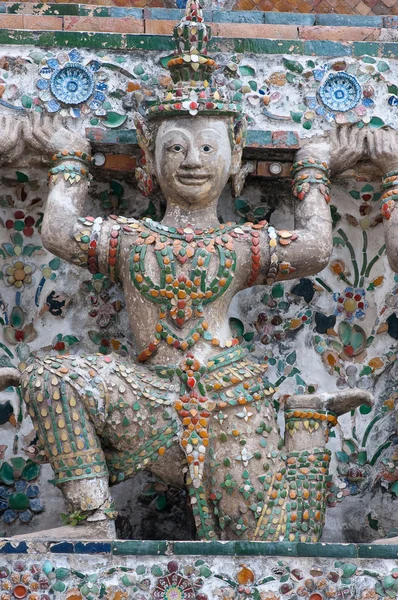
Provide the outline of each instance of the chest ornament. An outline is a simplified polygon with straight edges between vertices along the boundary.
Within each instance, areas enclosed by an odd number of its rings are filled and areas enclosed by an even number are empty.
[[[183,351],[194,346],[201,337],[216,346],[220,343],[209,331],[203,312],[204,306],[218,300],[229,288],[233,280],[237,262],[234,244],[235,239],[249,239],[249,231],[231,223],[204,230],[188,226],[184,228],[166,227],[147,218],[144,229],[135,242],[130,255],[130,272],[132,281],[144,298],[159,307],[159,316],[153,341],[139,354],[138,361],[145,361],[155,352],[159,344],[163,341]],[[148,266],[149,247],[152,247],[158,269],[157,280],[153,276],[154,269]],[[238,339],[233,339],[225,343],[228,348],[238,344]],[[190,324],[189,330],[184,329]],[[183,268],[187,264],[189,268]]]

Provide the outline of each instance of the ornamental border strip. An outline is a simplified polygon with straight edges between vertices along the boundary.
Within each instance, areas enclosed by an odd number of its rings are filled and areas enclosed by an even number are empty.
[[[306,41],[278,39],[234,38],[215,37],[209,43],[209,51],[214,52],[227,52],[264,54],[325,56],[329,57],[352,56],[358,58],[365,56],[384,58],[398,58],[398,42],[339,42],[319,40],[310,40]],[[107,50],[125,50],[168,51],[173,50],[174,46],[172,37],[164,35],[138,34],[127,34],[92,32],[41,31],[5,29],[0,29],[0,45],[28,45],[46,47],[63,47],[70,48],[74,47]]]
[[[300,138],[297,132],[286,130],[279,130],[275,131],[269,130],[248,130],[247,137],[246,147],[250,150],[265,148],[271,148],[275,150],[297,150],[300,146]],[[87,139],[95,146],[105,144],[118,144],[138,146],[136,131],[131,129],[124,129],[106,130],[102,128],[94,127],[87,127],[85,131]]]
[[[293,25],[301,26],[314,25],[320,26],[393,28],[398,28],[398,17],[393,15],[375,15],[304,13],[297,13],[253,11],[224,11],[215,9],[203,11],[206,22],[221,23],[258,24]],[[137,19],[166,20],[180,20],[184,13],[183,9],[126,7],[85,4],[55,3],[10,3],[0,3],[0,14],[28,14],[44,16],[85,16],[118,18],[133,17]]]
[[[106,542],[100,541],[48,541],[32,540],[28,542],[24,541],[14,541],[10,538],[0,538],[0,554],[35,554],[38,542],[40,546],[40,554],[46,553],[61,554],[110,554],[116,556],[186,556],[190,555],[205,556],[255,556],[259,557],[274,556],[288,556],[304,558],[340,558],[363,559],[373,558],[386,559],[398,559],[398,545],[394,544],[390,545],[339,543],[306,543],[231,541],[227,542],[217,541],[206,542],[194,541],[164,541],[118,540]]]

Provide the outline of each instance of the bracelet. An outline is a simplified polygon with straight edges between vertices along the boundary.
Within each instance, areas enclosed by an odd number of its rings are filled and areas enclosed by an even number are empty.
[[[296,171],[300,170],[304,168],[311,168],[318,169],[324,172],[328,176],[330,176],[330,171],[328,166],[326,162],[319,162],[312,158],[308,158],[299,161],[293,164],[291,168],[291,173],[294,178]]]
[[[397,177],[398,175],[398,169],[396,170],[395,170],[388,172],[383,176],[383,181],[386,178],[393,177]]]
[[[292,182],[292,192],[294,196],[298,198],[298,200],[302,201],[305,199],[306,195],[310,189],[310,184],[314,183],[320,185],[319,189],[324,197],[326,202],[329,203],[331,198],[331,183],[327,176],[320,174],[316,174],[314,177],[307,173],[304,173],[296,175]]]
[[[285,418],[286,422],[290,421],[303,420],[311,419],[315,421],[326,421],[332,425],[330,426],[335,426],[338,422],[337,418],[335,414],[329,411],[308,409],[295,409],[289,408],[285,410]]]
[[[55,154],[50,158],[54,162],[65,160],[77,160],[81,162],[87,163],[88,165],[93,161],[92,157],[88,154],[84,152],[80,151],[73,151],[63,150]]]
[[[57,181],[59,174],[63,175],[64,180],[69,182],[70,184],[77,183],[82,179],[85,179],[90,182],[91,176],[88,170],[83,167],[78,167],[74,165],[68,165],[60,164],[50,169],[48,173],[49,183],[54,183]]]
[[[398,187],[387,191],[381,198],[381,212],[384,218],[388,220],[390,219],[392,213],[395,208],[395,201],[398,200]]]
[[[290,262],[286,261],[283,262],[279,264],[279,273],[282,275],[287,275],[296,272],[296,268],[292,266]]]
[[[277,243],[277,234],[275,228],[269,225],[268,229],[269,239],[270,237],[269,245],[271,253],[270,262],[270,267],[267,275],[266,280],[267,285],[272,285],[275,281],[278,271],[278,266]]]
[[[389,177],[383,177],[382,179],[382,183],[381,187],[383,190],[396,186],[398,186],[398,179],[396,175],[393,175]]]

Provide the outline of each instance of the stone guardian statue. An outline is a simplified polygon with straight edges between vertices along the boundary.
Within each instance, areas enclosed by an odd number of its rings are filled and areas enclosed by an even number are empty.
[[[51,537],[114,537],[115,509],[109,488],[146,468],[172,486],[185,487],[190,498],[199,540],[238,539],[317,542],[323,530],[330,453],[325,447],[329,428],[336,424],[338,416],[372,400],[370,394],[359,389],[336,393],[290,397],[285,406],[286,444],[279,434],[270,391],[264,382],[267,365],[254,362],[247,351],[231,333],[227,312],[234,295],[249,286],[311,275],[327,266],[332,249],[332,227],[328,202],[330,198],[329,141],[310,143],[298,153],[293,169],[293,192],[296,198],[294,231],[278,230],[264,221],[257,224],[220,223],[217,217],[217,201],[230,178],[235,195],[241,190],[248,167],[241,164],[247,124],[241,110],[212,79],[216,62],[207,56],[208,30],[196,1],[189,0],[185,16],[174,30],[176,53],[168,64],[173,83],[162,100],[148,107],[145,120],[137,117],[136,126],[143,157],[136,174],[142,191],[149,194],[157,181],[168,204],[162,222],[113,216],[107,219],[82,214],[89,183],[89,144],[50,118],[34,114],[23,130],[27,143],[39,153],[51,152],[53,164],[49,174],[49,193],[42,229],[43,243],[47,249],[68,262],[105,275],[122,286],[138,354],[134,360],[113,356],[37,356],[22,374],[5,368],[0,374],[1,382],[20,384],[29,413],[69,509],[85,519],[79,527],[51,531]],[[334,164],[358,160],[354,149],[343,151],[338,143]]]

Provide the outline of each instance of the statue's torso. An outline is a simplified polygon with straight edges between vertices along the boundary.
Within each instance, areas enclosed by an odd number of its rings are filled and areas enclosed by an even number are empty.
[[[118,261],[118,275],[123,284],[132,332],[140,353],[139,359],[164,364],[179,362],[184,354],[193,348],[204,357],[221,348],[227,348],[235,344],[228,322],[228,308],[234,295],[246,287],[252,271],[253,259],[260,261],[259,248],[253,246],[252,230],[258,235],[257,230],[244,226],[228,224],[206,230],[168,228],[149,220],[141,222],[134,222],[124,226],[129,235],[122,236]]]

